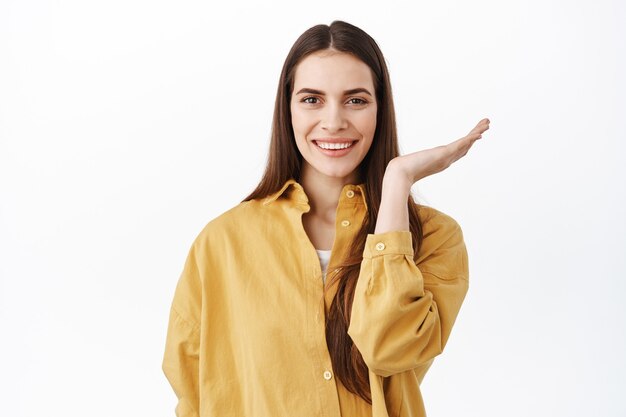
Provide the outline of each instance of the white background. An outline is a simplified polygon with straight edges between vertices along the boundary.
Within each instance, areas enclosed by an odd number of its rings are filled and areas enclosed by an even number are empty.
[[[191,241],[208,221],[241,201],[259,181],[266,159],[275,93],[282,63],[295,39],[308,27],[341,18],[362,28],[378,41],[390,68],[403,154],[446,143],[465,135],[483,116],[491,118],[491,128],[462,161],[414,186],[416,200],[452,215],[462,225],[470,256],[470,289],[445,352],[436,361],[422,385],[429,416],[626,416],[626,309],[624,305],[626,270],[625,173],[625,3],[618,1],[437,1],[399,5],[360,1],[332,2],[235,3],[116,0],[104,2],[2,0],[0,12],[0,416],[174,416],[175,396],[160,369],[171,297]]]

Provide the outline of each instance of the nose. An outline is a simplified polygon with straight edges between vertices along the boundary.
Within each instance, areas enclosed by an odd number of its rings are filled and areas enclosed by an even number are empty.
[[[341,105],[333,104],[328,104],[323,113],[321,123],[321,127],[325,130],[329,132],[335,132],[344,129],[348,127],[348,122],[344,114],[344,110]]]

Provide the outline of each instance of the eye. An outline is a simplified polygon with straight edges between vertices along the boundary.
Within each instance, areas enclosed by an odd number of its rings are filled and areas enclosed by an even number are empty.
[[[352,103],[355,104],[362,105],[367,104],[367,101],[363,99],[359,98],[351,98],[350,101],[354,100],[358,101],[356,103]]]
[[[301,101],[308,104],[319,104],[316,102],[306,101],[309,100],[318,100],[318,98],[316,97],[308,96],[310,97],[306,97],[303,99]]]

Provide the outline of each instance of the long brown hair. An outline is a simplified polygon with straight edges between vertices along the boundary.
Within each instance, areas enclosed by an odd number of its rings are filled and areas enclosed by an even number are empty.
[[[326,339],[335,374],[349,391],[359,396],[371,404],[371,394],[367,367],[360,353],[347,333],[354,294],[367,235],[374,232],[382,193],[382,180],[388,163],[399,154],[394,108],[389,75],[383,55],[375,41],[362,29],[343,21],[335,20],[329,25],[319,24],[305,31],[296,41],[287,55],[281,73],[275,103],[268,160],[262,179],[254,191],[241,202],[264,197],[279,190],[290,177],[300,181],[302,157],[296,146],[291,120],[290,103],[293,90],[296,67],[303,58],[312,53],[330,48],[353,55],[369,66],[372,72],[378,109],[376,129],[371,147],[359,167],[360,178],[364,183],[368,211],[363,224],[350,246],[347,257],[339,267],[338,271],[326,285],[328,289],[337,280],[338,287],[326,321]],[[418,214],[418,207],[410,195],[407,202],[415,260],[423,238],[422,227]]]

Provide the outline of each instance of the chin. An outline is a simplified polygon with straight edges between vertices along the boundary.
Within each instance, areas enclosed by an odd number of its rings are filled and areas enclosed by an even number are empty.
[[[322,169],[315,168],[319,173],[324,175],[328,177],[339,178],[345,178],[351,176],[355,171],[356,167],[352,168],[342,169],[336,169],[320,168]]]

